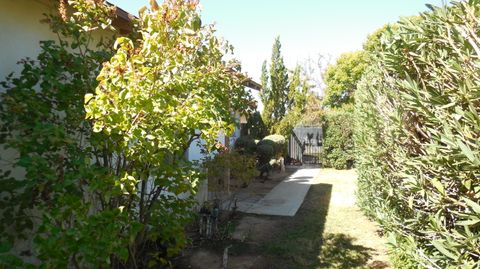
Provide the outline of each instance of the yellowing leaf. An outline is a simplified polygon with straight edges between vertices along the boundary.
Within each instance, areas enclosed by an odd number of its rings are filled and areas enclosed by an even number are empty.
[[[443,185],[438,179],[434,178],[431,182],[434,187],[443,195],[445,195],[445,189]]]

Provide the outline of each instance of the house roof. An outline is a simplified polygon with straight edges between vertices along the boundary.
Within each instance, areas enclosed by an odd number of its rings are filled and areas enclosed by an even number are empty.
[[[117,15],[113,21],[113,25],[121,32],[119,33],[126,34],[132,31],[132,26],[131,24],[132,20],[136,18],[136,16],[113,4],[109,2],[107,2],[108,5],[115,6],[116,15]]]
[[[259,91],[261,91],[262,87],[259,83],[255,82],[253,79],[249,78],[243,82],[243,86]]]

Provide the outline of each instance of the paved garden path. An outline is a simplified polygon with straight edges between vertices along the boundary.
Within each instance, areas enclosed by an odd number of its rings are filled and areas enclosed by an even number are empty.
[[[255,203],[247,205],[240,205],[239,210],[243,212],[248,213],[263,215],[294,216],[302,204],[309,189],[320,171],[318,168],[304,168],[299,169],[276,186],[264,197]]]

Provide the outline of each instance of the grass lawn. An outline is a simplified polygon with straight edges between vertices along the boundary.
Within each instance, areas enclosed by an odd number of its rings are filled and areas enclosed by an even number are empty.
[[[311,186],[310,190],[301,208],[295,217],[285,223],[282,229],[269,241],[263,243],[263,250],[270,258],[270,262],[277,268],[389,268],[384,241],[377,233],[377,226],[366,218],[355,205],[355,187],[356,175],[354,171],[341,171],[326,169],[322,169],[316,184]]]

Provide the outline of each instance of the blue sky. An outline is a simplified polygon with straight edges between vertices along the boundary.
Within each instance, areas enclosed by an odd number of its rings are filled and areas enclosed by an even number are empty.
[[[329,55],[334,58],[344,52],[354,51],[360,49],[367,35],[389,22],[395,22],[402,16],[416,15],[420,12],[427,10],[426,4],[442,5],[442,0],[344,0],[340,1],[330,0],[201,0],[202,12],[202,19],[204,23],[216,23],[218,34],[230,42],[235,48],[235,57],[241,61],[243,70],[258,81],[262,62],[270,57],[271,49],[275,37],[280,36],[282,47],[282,51],[287,67],[293,68],[296,63],[302,63],[307,57],[316,58],[318,54]],[[133,14],[137,14],[139,8],[148,4],[148,0],[110,0],[115,4]]]

